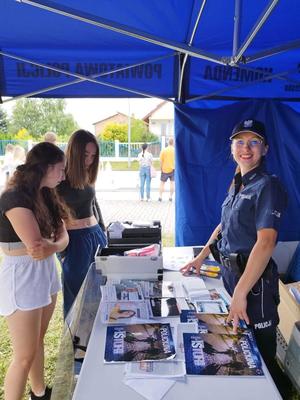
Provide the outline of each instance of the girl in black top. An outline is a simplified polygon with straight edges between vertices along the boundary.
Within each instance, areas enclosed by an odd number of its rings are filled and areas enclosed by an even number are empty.
[[[69,244],[62,258],[63,278],[64,312],[65,318],[77,295],[89,268],[90,264],[94,261],[94,256],[98,246],[102,247],[106,247],[106,237],[102,229],[99,225],[93,213],[93,204],[95,200],[95,184],[97,177],[99,161],[99,147],[94,135],[87,131],[83,130],[79,130],[73,133],[69,141],[66,153],[66,179],[58,188],[59,195],[67,204],[71,210],[73,216],[72,220],[65,221],[69,236]]]
[[[21,399],[25,388],[27,377],[30,378],[32,390],[30,398],[50,399],[51,390],[45,387],[43,372],[44,368],[44,356],[43,339],[55,306],[56,295],[60,288],[54,255],[56,251],[61,251],[68,245],[68,236],[62,218],[66,217],[67,213],[59,202],[54,189],[64,178],[64,153],[55,145],[48,143],[39,143],[27,155],[25,164],[18,166],[6,189],[0,197],[0,245],[4,254],[0,271],[0,314],[6,317],[12,341],[13,353],[13,359],[6,374],[4,387],[5,399]]]

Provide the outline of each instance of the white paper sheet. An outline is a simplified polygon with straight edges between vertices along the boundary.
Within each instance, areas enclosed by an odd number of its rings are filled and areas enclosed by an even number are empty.
[[[165,395],[176,382],[176,380],[168,379],[126,379],[126,377],[123,381],[126,385],[130,387],[138,393],[148,400],[158,400],[162,399]]]

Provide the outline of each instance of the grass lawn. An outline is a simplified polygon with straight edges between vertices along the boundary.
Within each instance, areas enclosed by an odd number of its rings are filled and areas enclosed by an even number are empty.
[[[57,353],[59,347],[63,324],[62,311],[62,295],[60,291],[58,298],[56,307],[46,335],[45,344],[45,354],[46,358],[45,360],[46,382],[51,386],[54,378]],[[7,326],[5,318],[0,317],[0,400],[4,400],[4,389],[3,389],[5,373],[11,358],[11,346]],[[28,400],[28,395],[23,398]]]

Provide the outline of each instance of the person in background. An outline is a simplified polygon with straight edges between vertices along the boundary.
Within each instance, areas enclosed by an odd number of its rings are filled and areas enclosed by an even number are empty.
[[[140,179],[140,200],[143,201],[144,199],[144,194],[145,182],[146,184],[146,191],[147,201],[151,200],[150,199],[151,181],[151,167],[153,159],[153,157],[151,153],[147,150],[149,144],[145,143],[142,146],[142,150],[138,155],[138,159],[140,167],[139,173]]]
[[[280,392],[284,390],[284,377],[275,359],[276,353],[276,328],[279,322],[278,310],[279,298],[278,277],[277,266],[272,258],[272,254],[277,241],[278,232],[282,215],[287,205],[287,195],[278,178],[265,170],[264,159],[269,149],[264,124],[252,119],[247,119],[236,125],[230,137],[231,143],[231,151],[233,158],[237,164],[237,170],[227,196],[222,206],[221,221],[202,250],[196,258],[183,267],[181,271],[185,274],[195,268],[198,275],[205,258],[211,253],[222,266],[222,275],[225,288],[232,297],[228,318],[226,322],[233,322],[233,331],[237,332],[239,320],[243,320],[252,328],[260,352]]]
[[[174,139],[169,137],[168,146],[163,149],[160,153],[161,173],[159,195],[159,201],[163,201],[162,200],[165,184],[169,178],[170,181],[170,189],[169,200],[171,203],[173,197],[174,189],[175,167],[175,158]]]
[[[99,147],[95,136],[86,130],[80,129],[73,133],[68,143],[66,153],[66,180],[59,185],[58,190],[59,195],[63,201],[67,204],[73,215],[73,219],[65,221],[69,237],[69,244],[64,254],[60,255],[60,259],[62,264],[63,276],[64,316],[66,317],[75,299],[84,280],[90,265],[93,261],[98,246],[105,247],[107,243],[106,236],[103,230],[95,217],[93,209],[96,199],[95,185],[98,173],[99,157]]]
[[[13,151],[13,164],[14,170],[20,165],[24,163],[26,158],[26,153],[25,149],[21,146],[19,145],[15,145]]]
[[[65,155],[60,149],[49,143],[39,143],[27,155],[25,164],[18,166],[0,198],[0,246],[4,254],[0,271],[0,314],[6,317],[12,343],[13,357],[6,374],[4,386],[5,400],[22,399],[28,375],[31,383],[30,400],[49,400],[51,395],[51,388],[45,387],[44,376],[44,337],[56,303],[56,296],[61,287],[55,263],[55,253],[64,249],[68,243],[68,236],[62,218],[66,217],[67,211],[57,198],[54,188],[64,179]]]
[[[3,161],[2,171],[5,175],[5,182],[7,183],[14,170],[13,156],[14,146],[12,143],[8,143],[5,148],[4,160]]]
[[[57,137],[56,133],[49,131],[44,134],[44,141],[47,142],[57,145]]]

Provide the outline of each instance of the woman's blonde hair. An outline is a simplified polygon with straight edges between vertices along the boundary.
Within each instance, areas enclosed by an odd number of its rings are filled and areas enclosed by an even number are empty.
[[[97,140],[93,134],[86,130],[81,129],[74,132],[69,140],[66,152],[66,179],[70,182],[71,187],[79,189],[83,189],[85,185],[90,184],[94,184],[97,178],[99,162],[99,146]],[[93,162],[90,167],[86,171],[85,164],[85,152],[87,143],[93,143],[96,147],[96,154]]]

